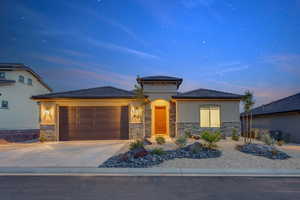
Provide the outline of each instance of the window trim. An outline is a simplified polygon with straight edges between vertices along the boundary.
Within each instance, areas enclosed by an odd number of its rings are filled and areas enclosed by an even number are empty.
[[[202,128],[221,128],[221,106],[219,105],[202,105],[204,106],[200,106],[199,111],[199,126]],[[217,127],[212,127],[211,122],[211,108],[215,108],[213,107],[218,108],[219,112],[219,126]],[[201,126],[201,108],[205,108],[209,110],[209,126]]]

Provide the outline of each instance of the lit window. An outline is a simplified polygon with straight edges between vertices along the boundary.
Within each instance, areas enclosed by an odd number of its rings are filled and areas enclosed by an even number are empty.
[[[220,107],[215,106],[212,106],[208,107],[201,107],[200,110],[200,127],[207,127],[211,128],[216,127],[220,127]]]
[[[5,72],[0,72],[0,79],[5,79]]]
[[[29,78],[27,81],[28,86],[29,85],[33,85],[32,81],[33,80]]]
[[[19,80],[18,81],[22,83],[24,83],[24,76],[20,75],[19,78]]]
[[[5,108],[6,110],[8,107],[8,101],[2,100],[1,104],[1,108]]]

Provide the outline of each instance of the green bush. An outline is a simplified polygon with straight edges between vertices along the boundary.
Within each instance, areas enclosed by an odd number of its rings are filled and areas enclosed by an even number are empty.
[[[186,144],[187,142],[187,138],[185,136],[181,136],[177,138],[175,142],[176,145],[180,147],[178,148],[183,148]]]
[[[267,145],[274,145],[275,144],[275,140],[269,135],[271,134],[265,134],[261,135],[261,141],[265,143]]]
[[[157,144],[161,145],[166,143],[165,138],[161,136],[156,137],[155,139],[157,143]]]
[[[201,137],[206,143],[207,148],[211,148],[210,149],[217,147],[216,142],[218,142],[221,138],[221,133],[218,131],[214,132],[208,131],[204,131],[201,136]]]
[[[240,136],[238,134],[237,129],[233,128],[235,129],[232,129],[232,137],[231,135],[232,140],[237,141],[239,141]]]
[[[134,142],[130,143],[129,149],[132,150],[139,148],[143,148],[144,146],[144,145],[143,141],[139,140],[135,140]]]
[[[151,154],[162,155],[166,154],[166,152],[162,149],[164,148],[154,148],[151,152]]]
[[[47,139],[44,135],[40,135],[39,140],[42,144],[44,142],[47,141]]]
[[[192,135],[190,131],[186,130],[185,133],[185,137],[188,138],[192,138]]]

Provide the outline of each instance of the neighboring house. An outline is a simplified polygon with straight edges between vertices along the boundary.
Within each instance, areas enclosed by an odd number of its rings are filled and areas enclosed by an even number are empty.
[[[26,131],[39,129],[39,107],[37,103],[31,99],[31,96],[43,93],[48,93],[52,91],[44,82],[39,75],[35,73],[32,69],[22,64],[0,63],[0,133],[10,133]]]
[[[220,129],[226,134],[230,134],[233,128],[240,129],[239,110],[241,95],[232,94],[213,90],[203,89],[199,89],[184,93],[179,93],[178,90],[182,82],[181,78],[162,76],[147,76],[149,77],[138,78],[137,81],[143,89],[147,103],[143,104],[132,91],[125,90],[112,87],[102,87],[65,92],[34,96],[33,99],[41,103],[41,136],[49,140],[90,140],[113,139],[133,139],[163,135],[173,137],[184,135],[186,131],[197,133],[205,129],[216,130]]]
[[[266,129],[270,131],[280,131],[284,134],[288,134],[291,142],[300,143],[300,93],[281,99],[259,107],[255,108],[250,111],[253,115],[252,126],[253,128],[262,129]],[[245,114],[243,113],[240,115],[242,116]]]

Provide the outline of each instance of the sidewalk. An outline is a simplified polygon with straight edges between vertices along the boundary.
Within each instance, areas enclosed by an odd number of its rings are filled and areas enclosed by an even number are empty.
[[[58,176],[238,176],[261,177],[300,177],[300,169],[293,170],[281,169],[197,169],[175,168],[15,168],[10,167],[8,168],[0,168],[0,176],[5,176],[9,175],[18,176],[47,176],[51,175]]]

